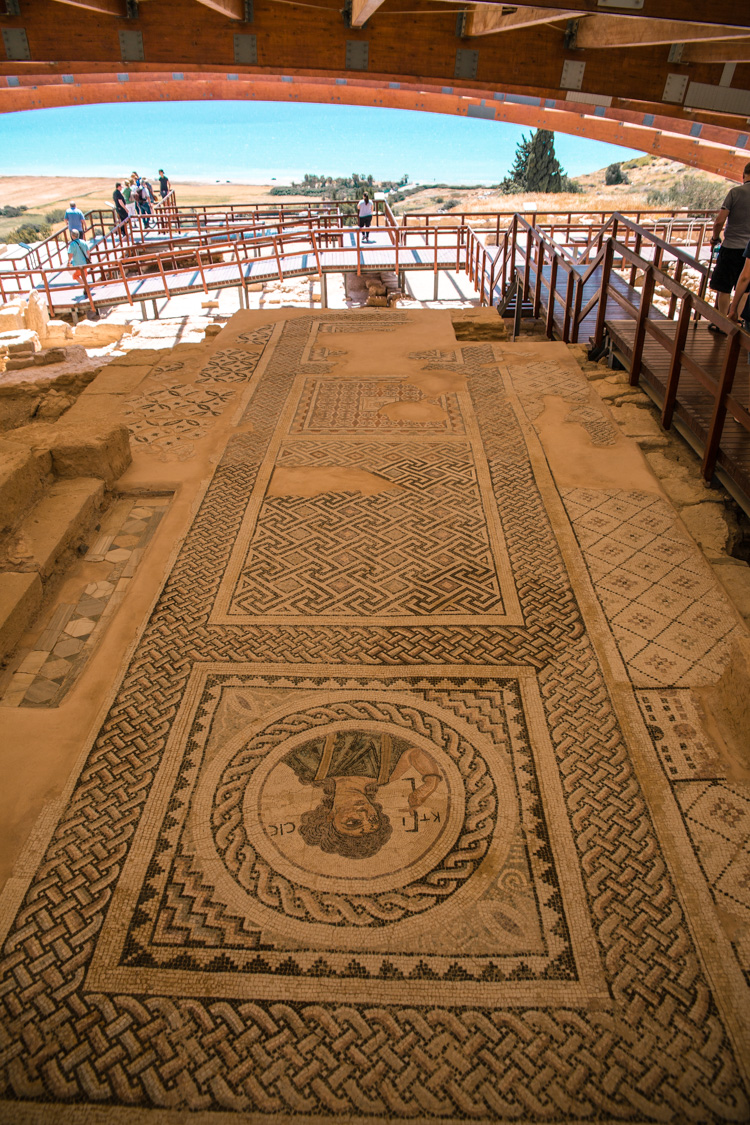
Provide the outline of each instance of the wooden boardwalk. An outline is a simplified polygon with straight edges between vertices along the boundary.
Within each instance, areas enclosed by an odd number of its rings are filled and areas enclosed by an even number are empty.
[[[717,412],[717,395],[727,357],[728,337],[711,331],[705,319],[692,319],[689,325],[682,351],[674,408],[674,418],[679,429],[701,457],[705,454]],[[747,352],[742,351],[740,356],[716,454],[716,470],[719,477],[744,509],[750,515],[750,433],[734,415],[750,409],[750,366]],[[667,398],[667,387],[673,360],[678,323],[651,303],[647,318],[667,339],[661,342],[646,330],[638,380],[663,411]],[[632,370],[637,324],[632,312],[618,302],[615,293],[638,311],[643,291],[630,285],[612,270],[603,326],[616,356],[628,371]],[[598,301],[580,321],[572,338],[588,344],[594,339],[599,308]],[[566,276],[558,271],[553,326],[556,335],[563,337]],[[598,265],[581,285],[582,292],[578,307],[582,310],[601,290],[603,265]],[[542,276],[548,284],[541,287],[541,300],[545,313],[549,297],[550,265],[545,263]],[[533,261],[529,271],[529,290],[532,295],[537,281]],[[584,265],[574,268],[579,279],[587,271]],[[702,379],[694,369],[700,369]]]
[[[237,260],[151,273],[122,280],[96,281],[96,266],[92,267],[89,289],[94,305],[101,308],[129,302],[154,301],[199,291],[245,286],[253,283],[310,275],[346,272],[415,270],[426,271],[463,269],[466,264],[466,251],[452,246],[430,245],[416,232],[410,232],[410,238],[416,245],[396,247],[389,233],[383,230],[372,230],[370,244],[360,243],[359,254],[354,230],[343,235],[343,244],[330,249],[321,248],[325,234],[317,239],[317,251],[311,239],[307,244],[297,235],[293,251],[282,249],[277,257],[254,258],[238,256]],[[47,287],[41,280],[34,285],[41,292],[48,292],[55,312],[80,310],[89,306],[89,297],[66,269],[47,277]],[[179,256],[179,248],[173,252]]]
[[[697,450],[702,453],[707,442],[715,407],[715,397],[690,369],[684,366],[680,374],[678,393],[675,403],[675,416],[693,440]],[[716,464],[746,497],[750,497],[750,434],[728,412],[723,429]],[[709,331],[704,321],[690,323],[683,353],[695,362],[718,384],[721,377],[727,340]],[[660,406],[664,402],[671,358],[671,354],[647,333],[644,345],[641,373],[641,380]],[[631,320],[607,318],[607,327],[617,355],[628,368],[632,359],[636,324]],[[733,396],[747,409],[750,404],[750,366],[742,360],[734,380]],[[676,322],[661,317],[658,327],[672,339],[676,336]]]

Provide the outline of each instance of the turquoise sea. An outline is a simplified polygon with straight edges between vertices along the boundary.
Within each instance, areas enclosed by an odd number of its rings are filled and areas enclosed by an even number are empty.
[[[501,123],[393,109],[304,104],[225,102],[185,102],[93,105],[0,115],[0,175],[66,175],[121,176],[135,168],[153,173],[162,166],[173,179],[269,183],[274,178],[283,183],[309,172],[344,175],[354,172],[374,175],[375,179],[398,179],[407,172],[411,181],[462,184],[498,183],[512,163],[517,143],[526,129]],[[557,133],[555,151],[570,176],[594,170],[616,161],[639,155],[637,151]]]

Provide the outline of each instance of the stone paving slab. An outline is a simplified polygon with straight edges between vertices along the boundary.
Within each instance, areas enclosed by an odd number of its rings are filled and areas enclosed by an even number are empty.
[[[178,1120],[321,1121],[747,1121],[749,978],[747,856],[750,792],[703,708],[747,632],[647,465],[561,345],[456,342],[447,313],[398,313],[238,317],[194,367],[159,366],[126,402],[138,442],[129,478],[181,470],[181,490],[124,602],[143,622],[121,647],[87,746],[80,712],[80,764],[40,821],[2,899],[2,1113],[7,1121]],[[83,590],[75,619],[61,605],[47,627],[52,671],[73,655],[77,621],[94,623],[99,582]],[[131,509],[91,547],[93,567],[137,543],[143,514]],[[83,696],[101,669],[88,666],[75,689]],[[25,676],[36,678],[45,666],[30,652]],[[40,722],[45,702],[13,719]],[[100,652],[113,659],[115,637],[104,635]]]

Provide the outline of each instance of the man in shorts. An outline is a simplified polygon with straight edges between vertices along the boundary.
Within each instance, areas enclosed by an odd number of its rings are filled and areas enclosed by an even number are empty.
[[[711,242],[713,246],[720,242],[722,228],[726,225],[724,236],[710,281],[710,288],[716,292],[716,308],[725,317],[729,313],[731,294],[743,270],[745,249],[750,237],[750,162],[743,169],[743,183],[732,188],[728,193],[714,223]],[[722,334],[722,330],[710,323],[709,330]]]
[[[734,295],[727,315],[733,320],[742,320],[747,329],[750,325],[750,296],[748,296],[748,288],[750,288],[750,241],[748,241],[743,257],[744,266],[736,284]]]
[[[373,212],[373,204],[367,192],[365,192],[362,200],[359,201],[357,205],[359,227],[364,228],[366,232],[361,240],[364,242],[370,242],[368,230],[371,224]]]

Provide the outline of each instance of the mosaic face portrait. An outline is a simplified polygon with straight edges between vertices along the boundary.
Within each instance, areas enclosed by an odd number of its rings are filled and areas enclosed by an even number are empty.
[[[375,733],[356,730],[333,732],[305,743],[287,754],[283,760],[303,786],[312,786],[320,790],[320,804],[302,815],[298,832],[307,845],[350,859],[363,860],[373,857],[392,836],[393,828],[389,817],[378,797],[382,788],[411,774],[418,778],[407,798],[408,809],[414,810],[420,807],[442,782],[439,765],[429,752],[389,733]]]

